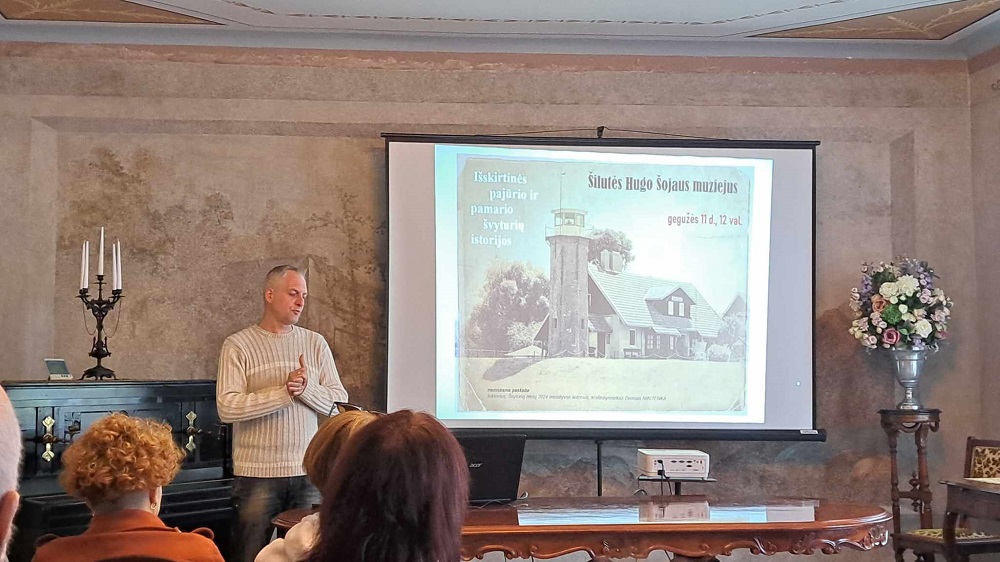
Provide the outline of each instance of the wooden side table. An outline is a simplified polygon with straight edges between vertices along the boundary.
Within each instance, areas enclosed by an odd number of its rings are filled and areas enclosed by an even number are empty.
[[[912,509],[920,515],[920,528],[932,528],[932,499],[926,458],[927,438],[928,433],[938,431],[940,423],[940,409],[907,410],[885,409],[879,411],[881,419],[881,426],[888,436],[891,464],[891,489],[894,548],[897,536],[901,533],[900,524],[900,499],[912,500]],[[913,434],[917,457],[917,466],[909,480],[910,490],[900,492],[899,487],[897,452],[898,437],[900,433]],[[902,562],[902,551],[895,547],[897,562]]]

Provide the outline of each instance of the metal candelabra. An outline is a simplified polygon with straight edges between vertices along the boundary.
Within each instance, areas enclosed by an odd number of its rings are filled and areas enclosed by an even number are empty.
[[[104,299],[103,295],[104,275],[97,275],[98,294],[96,299],[90,299],[88,288],[80,289],[79,297],[85,306],[96,318],[96,331],[91,351],[89,355],[97,359],[97,365],[86,370],[81,377],[81,380],[88,379],[101,380],[106,379],[116,379],[114,371],[101,365],[102,359],[111,355],[107,345],[107,338],[104,334],[104,319],[111,312],[115,305],[123,296],[121,288],[112,290],[110,298]]]

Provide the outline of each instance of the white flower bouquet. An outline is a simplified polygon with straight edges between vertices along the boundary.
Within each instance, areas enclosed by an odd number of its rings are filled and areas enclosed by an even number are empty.
[[[948,338],[947,328],[952,302],[941,289],[934,287],[935,272],[925,262],[903,257],[898,263],[891,262],[874,264],[864,263],[861,268],[863,275],[860,287],[853,288],[850,305],[857,315],[849,331],[861,344],[870,349],[878,348],[919,350],[936,349],[939,342]]]

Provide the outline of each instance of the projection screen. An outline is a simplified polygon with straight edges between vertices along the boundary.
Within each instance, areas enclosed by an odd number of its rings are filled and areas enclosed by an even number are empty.
[[[386,134],[388,161],[389,235],[387,409],[412,408],[432,413],[451,428],[477,431],[517,430],[535,437],[626,438],[823,439],[814,419],[813,334],[814,172],[815,142],[484,137]]]

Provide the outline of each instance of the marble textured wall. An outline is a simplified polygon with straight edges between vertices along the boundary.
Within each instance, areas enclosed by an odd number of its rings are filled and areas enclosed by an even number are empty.
[[[990,216],[981,202],[996,179],[997,94],[983,84],[996,79],[997,65],[972,77],[977,103],[970,114],[969,69],[958,62],[537,56],[346,53],[218,49],[0,44],[0,220],[4,232],[0,328],[7,335],[4,378],[40,379],[42,357],[64,356],[77,372],[89,365],[89,342],[76,294],[80,241],[102,225],[125,246],[126,301],[108,365],[130,378],[212,378],[222,338],[257,319],[260,277],[272,263],[291,262],[308,267],[311,298],[302,323],[328,336],[353,399],[375,405],[382,393],[386,254],[382,131],[476,133],[605,127],[733,138],[819,140],[817,176],[816,303],[818,425],[829,431],[827,443],[643,443],[648,446],[693,446],[710,452],[717,483],[691,491],[743,495],[792,494],[888,504],[888,457],[876,410],[896,403],[889,364],[881,356],[864,354],[846,332],[851,316],[846,302],[862,261],[908,253],[931,261],[956,303],[952,343],[930,361],[924,402],[944,410],[942,431],[930,439],[932,481],[960,472],[965,435],[981,431],[984,405],[973,390],[996,397],[1000,388],[980,375],[980,344],[990,358],[988,313],[980,323],[977,286],[996,277],[977,274],[976,259],[992,258],[981,239]],[[530,442],[522,487],[533,495],[592,495],[596,486],[593,442]],[[633,492],[636,442],[612,442],[605,445],[605,493]],[[969,163],[975,153],[980,163],[973,178]]]
[[[983,435],[1000,435],[1000,420],[994,415],[985,415],[1000,404],[1000,378],[995,374],[1000,363],[1000,352],[994,344],[997,327],[995,321],[1000,315],[1000,301],[997,297],[995,287],[1000,276],[1000,264],[997,259],[1000,236],[1000,200],[997,189],[1000,185],[1000,97],[1000,48],[979,56],[970,63],[970,83],[973,187],[975,207],[975,223],[976,259],[981,308],[979,320],[979,331],[981,338],[983,425],[981,429]]]

